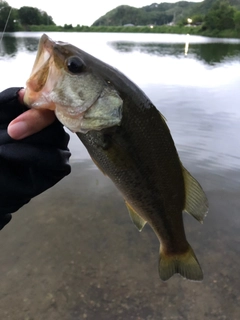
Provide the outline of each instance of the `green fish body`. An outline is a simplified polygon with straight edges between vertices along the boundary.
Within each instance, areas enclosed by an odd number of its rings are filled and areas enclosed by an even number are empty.
[[[37,57],[30,77],[27,83],[26,93],[24,99],[25,103],[36,108],[48,108],[55,111],[56,115],[61,122],[71,130],[76,133],[87,149],[92,159],[102,172],[110,178],[123,195],[131,218],[140,232],[146,223],[150,225],[160,242],[159,269],[159,275],[162,280],[167,280],[177,272],[185,278],[197,281],[202,280],[203,274],[197,259],[191,247],[187,241],[184,229],[182,212],[185,211],[194,216],[198,221],[202,222],[208,210],[207,199],[200,185],[183,166],[180,160],[173,140],[164,118],[147,97],[135,84],[119,71],[85,52],[67,43],[55,42],[43,35],[40,41]]]

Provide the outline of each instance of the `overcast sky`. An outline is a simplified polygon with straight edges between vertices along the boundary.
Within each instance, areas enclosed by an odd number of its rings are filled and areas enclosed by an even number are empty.
[[[90,26],[96,20],[101,16],[120,5],[124,5],[125,4],[136,7],[140,7],[154,3],[161,3],[157,1],[145,0],[62,0],[64,1],[58,0],[59,1],[53,0],[6,0],[10,6],[18,9],[23,6],[27,6],[36,7],[41,10],[46,11],[48,15],[52,16],[54,22],[58,25],[71,24],[75,26],[78,24],[82,25],[86,25]],[[163,2],[175,2],[177,1],[171,0],[167,0]],[[198,0],[190,0],[193,1],[198,2]]]

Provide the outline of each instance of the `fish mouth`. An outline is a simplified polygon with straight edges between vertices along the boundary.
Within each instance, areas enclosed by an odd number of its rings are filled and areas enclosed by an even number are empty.
[[[52,55],[54,43],[45,33],[41,38],[39,43],[37,55],[32,69],[30,77],[27,83],[31,88],[33,90],[37,92],[40,91],[45,84],[47,79],[47,75],[49,70],[49,65],[50,59]]]
[[[44,108],[47,106],[47,110],[48,109],[54,110],[54,106],[52,102],[48,99],[48,95],[54,87],[57,80],[53,81],[54,80],[48,81],[51,74],[51,79],[57,79],[59,72],[55,67],[54,69],[53,52],[55,42],[49,38],[46,34],[43,34],[39,42],[37,54],[30,76],[26,84],[26,88],[23,100],[26,105],[33,107]]]

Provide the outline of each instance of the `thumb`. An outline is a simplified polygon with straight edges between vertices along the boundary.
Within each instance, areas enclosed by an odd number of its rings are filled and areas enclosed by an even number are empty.
[[[8,133],[11,138],[18,140],[22,139],[40,131],[55,121],[55,115],[53,111],[44,109],[40,110],[33,109],[29,109],[29,110],[23,113],[12,121],[9,125],[8,128]]]

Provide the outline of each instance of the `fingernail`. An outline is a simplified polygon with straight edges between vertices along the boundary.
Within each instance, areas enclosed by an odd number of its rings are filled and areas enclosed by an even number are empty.
[[[21,104],[25,103],[24,102],[23,100],[25,92],[25,89],[21,89],[18,93],[18,99]]]
[[[8,134],[9,134],[11,138],[18,140],[26,137],[27,135],[28,137],[28,127],[26,123],[21,121],[11,124],[11,122],[8,127]]]

